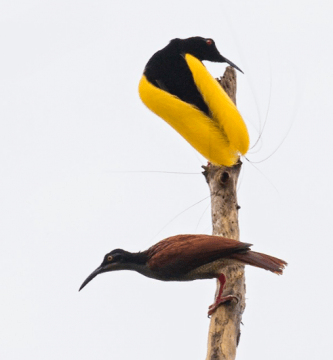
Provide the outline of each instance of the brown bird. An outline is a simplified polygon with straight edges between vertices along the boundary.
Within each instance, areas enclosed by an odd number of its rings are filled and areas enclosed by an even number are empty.
[[[209,308],[208,315],[212,314],[220,304],[233,299],[239,300],[233,295],[222,296],[223,289],[226,281],[226,277],[223,273],[223,269],[229,265],[250,265],[268,270],[277,274],[282,274],[287,263],[280,259],[264,254],[256,252],[250,250],[251,244],[245,243],[230,239],[218,236],[202,235],[178,235],[164,239],[143,252],[133,253],[125,251],[121,249],[116,249],[105,255],[102,264],[93,272],[88,277],[81,286],[79,291],[90,282],[93,278],[102,273],[117,270],[134,270],[148,277],[164,281],[188,281],[192,280],[217,278],[220,283],[219,291],[214,303]]]

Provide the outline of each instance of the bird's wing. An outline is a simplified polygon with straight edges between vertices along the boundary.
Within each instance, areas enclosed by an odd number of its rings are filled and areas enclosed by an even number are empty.
[[[220,258],[227,257],[234,253],[244,250],[248,250],[252,244],[243,243],[238,241],[217,236],[203,235],[179,235],[165,239],[148,249],[149,267],[154,271],[162,273],[168,273],[169,276],[185,274],[194,269],[200,266],[208,263]]]

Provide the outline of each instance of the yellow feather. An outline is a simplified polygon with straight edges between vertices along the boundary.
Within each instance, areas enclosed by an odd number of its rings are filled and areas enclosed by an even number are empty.
[[[201,62],[196,57],[186,53],[185,58],[193,76],[196,86],[204,99],[210,110],[213,118],[221,128],[221,131],[226,134],[231,146],[237,151],[244,155],[246,154],[249,148],[249,135],[245,124],[239,112],[234,104],[224,90],[212,76]]]
[[[226,138],[213,120],[195,107],[181,100],[177,97],[172,95],[167,92],[156,87],[148,81],[144,75],[143,75],[139,84],[139,93],[142,101],[149,109],[162,118],[170,125],[201,154],[212,163],[227,166],[231,166],[237,162],[238,154],[230,147]]]

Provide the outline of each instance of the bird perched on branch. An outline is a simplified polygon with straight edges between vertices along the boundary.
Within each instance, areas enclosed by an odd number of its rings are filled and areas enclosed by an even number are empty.
[[[142,100],[147,107],[167,122],[210,162],[217,165],[231,166],[236,163],[240,154],[245,155],[249,147],[249,138],[246,126],[235,105],[220,85],[210,74],[201,62],[205,60],[216,62],[224,62],[241,71],[238,67],[219,53],[213,40],[200,37],[192,37],[185,39],[174,39],[164,48],[153,55],[146,65],[139,86],[139,93]]]
[[[148,277],[164,281],[188,281],[200,279],[206,279],[217,278],[220,283],[219,291],[214,303],[209,308],[208,315],[211,315],[221,303],[237,298],[233,295],[222,296],[224,286],[227,281],[222,269],[230,265],[250,265],[264,269],[281,275],[287,263],[277,258],[250,250],[251,244],[245,243],[230,239],[218,236],[202,235],[177,235],[163,240],[159,242],[143,252],[133,253],[125,251],[121,249],[116,249],[105,255],[102,263],[96,270],[91,273],[81,286],[79,290],[86,286],[93,278],[102,273],[118,270],[134,270]]]

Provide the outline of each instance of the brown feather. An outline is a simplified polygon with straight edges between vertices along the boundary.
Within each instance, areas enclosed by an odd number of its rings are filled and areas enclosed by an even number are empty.
[[[280,275],[282,275],[284,267],[288,264],[283,260],[279,259],[269,255],[252,251],[250,251],[243,253],[236,253],[231,255],[229,258],[238,260],[248,265],[250,265],[264,269]]]
[[[170,277],[183,275],[203,265],[221,258],[229,257],[234,254],[240,251],[249,250],[251,244],[243,243],[238,241],[217,236],[203,235],[179,235],[162,240],[144,252],[148,255],[148,265],[151,270]]]

